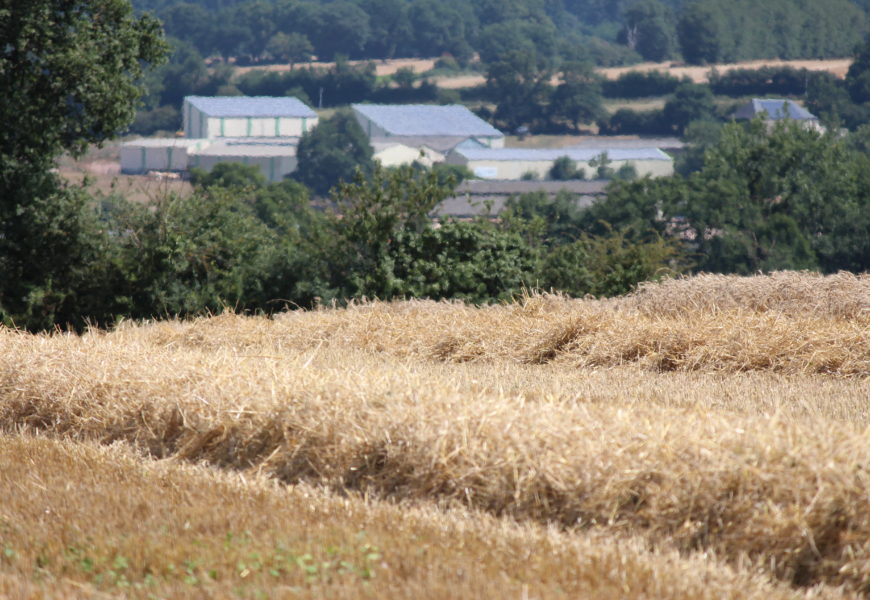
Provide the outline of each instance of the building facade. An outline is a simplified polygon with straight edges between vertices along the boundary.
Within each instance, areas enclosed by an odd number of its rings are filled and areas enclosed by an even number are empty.
[[[183,127],[186,138],[243,138],[262,137],[266,138],[299,137],[317,125],[318,117],[312,109],[294,97],[207,97],[192,96],[184,98],[183,109]]]
[[[610,168],[617,170],[625,165],[633,165],[640,177],[649,176],[653,177],[668,176],[674,174],[674,163],[671,157],[657,148],[608,149],[579,147],[547,149],[505,148],[498,149],[463,147],[458,147],[449,154],[446,160],[447,164],[466,166],[477,178],[495,180],[519,180],[530,175],[540,179],[547,179],[554,162],[558,159],[566,156],[575,162],[578,168],[583,170],[588,178],[595,178],[597,166],[589,163],[600,161],[603,155],[607,156]]]

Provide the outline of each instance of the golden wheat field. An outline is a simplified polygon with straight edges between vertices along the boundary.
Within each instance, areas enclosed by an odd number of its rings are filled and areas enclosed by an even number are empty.
[[[0,581],[0,596],[18,598],[334,597],[339,598],[836,598],[870,596],[870,276],[777,273],[747,278],[706,275],[646,285],[623,299],[595,300],[531,293],[511,303],[486,307],[431,301],[372,302],[264,317],[226,314],[191,320],[120,325],[113,331],[44,335],[0,330]]]

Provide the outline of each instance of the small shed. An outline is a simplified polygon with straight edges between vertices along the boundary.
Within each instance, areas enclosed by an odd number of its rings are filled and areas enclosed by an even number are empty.
[[[318,116],[313,110],[295,97],[213,97],[189,96],[184,99],[183,108],[183,124],[185,136],[189,138],[206,138],[299,137],[314,127],[318,121]]]
[[[519,180],[525,175],[531,173],[542,179],[547,179],[554,162],[558,159],[566,156],[575,162],[578,168],[585,170],[587,176],[594,176],[595,168],[589,164],[606,153],[610,168],[616,169],[629,164],[634,166],[639,176],[650,176],[655,177],[672,175],[674,171],[673,159],[658,148],[615,148],[611,149],[578,147],[539,149],[515,148],[503,148],[499,149],[459,147],[450,152],[446,160],[447,164],[465,166],[479,178],[497,180]]]
[[[126,142],[121,145],[120,154],[121,172],[125,174],[142,174],[151,171],[171,171],[178,172],[185,171],[188,167],[190,154],[206,147],[210,144],[210,140],[177,138],[158,138],[154,139],[140,139]]]

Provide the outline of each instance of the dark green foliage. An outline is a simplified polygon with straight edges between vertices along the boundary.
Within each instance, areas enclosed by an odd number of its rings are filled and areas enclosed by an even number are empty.
[[[533,131],[543,129],[547,120],[546,108],[552,93],[550,82],[553,72],[549,67],[540,63],[534,49],[510,51],[501,61],[491,64],[487,72],[487,93],[491,98],[496,99],[497,105],[494,117],[498,124],[512,132],[523,125]]]
[[[637,51],[645,60],[657,62],[665,60],[675,54],[677,45],[674,18],[668,6],[657,0],[638,0],[625,10],[623,17],[624,21],[623,29],[620,35],[620,40],[633,50]]]
[[[158,23],[150,17],[134,18],[129,3],[124,0],[79,0],[75,2],[56,0],[37,0],[11,3],[7,0],[0,10],[0,31],[5,49],[0,56],[0,87],[3,91],[3,100],[0,104],[0,164],[4,170],[24,168],[37,163],[46,164],[62,151],[81,152],[91,143],[99,143],[114,136],[132,121],[141,91],[139,84],[144,64],[162,61],[164,49]]]
[[[686,83],[679,86],[673,95],[668,100],[663,109],[663,118],[677,133],[682,134],[691,122],[699,120],[711,120],[715,118],[715,106],[712,93],[708,85]]]
[[[609,296],[628,293],[639,283],[682,270],[685,266],[679,257],[680,245],[650,230],[640,237],[632,228],[615,231],[605,222],[597,221],[598,229],[594,233],[590,231],[590,209],[580,209],[571,193],[561,193],[551,200],[543,193],[523,195],[508,202],[508,209],[502,216],[502,226],[507,230],[519,234],[538,255],[534,281],[536,286],[545,289],[554,289],[576,296],[591,294],[597,296]]]
[[[596,75],[589,63],[573,63],[568,63],[562,67],[562,82],[557,86],[550,99],[549,113],[551,121],[566,121],[571,124],[575,131],[580,131],[580,124],[587,124],[596,122],[606,114],[602,101],[601,78]]]
[[[182,127],[182,120],[180,111],[173,106],[166,105],[152,110],[142,110],[137,113],[135,118],[129,129],[129,133],[139,135],[145,136],[154,134],[158,132],[174,132],[179,131]]]
[[[848,0],[820,3],[809,0],[769,0],[763,3],[750,0],[696,0],[687,4],[680,14],[677,26],[679,40],[684,60],[693,64],[742,61],[752,58],[817,58],[848,55],[866,31],[866,14]]]
[[[348,182],[353,180],[355,172],[359,170],[366,174],[372,172],[372,149],[365,134],[353,115],[346,111],[340,111],[330,118],[321,120],[315,128],[302,136],[297,151],[298,167],[293,177],[307,186],[315,193],[322,196],[327,194],[330,189],[342,181]]]
[[[241,309],[262,306],[271,295],[266,283],[271,274],[279,269],[276,263],[282,259],[277,251],[278,243],[277,235],[255,217],[252,207],[240,199],[235,191],[212,187],[199,194],[188,197],[170,197],[162,199],[151,210],[131,205],[119,220],[124,226],[124,236],[119,240],[124,258],[124,270],[128,278],[128,291],[134,315],[147,317],[192,314],[206,310],[219,311],[228,306]]]
[[[261,188],[266,184],[266,180],[258,166],[238,163],[218,163],[209,173],[196,167],[190,170],[190,180],[193,185],[200,188],[217,187],[227,188],[256,189]]]
[[[676,156],[675,163],[675,170],[682,175],[686,176],[701,169],[704,163],[704,155],[708,149],[718,144],[723,124],[719,122],[709,120],[693,121],[687,127],[684,132],[684,140],[688,147]]]
[[[599,122],[599,127],[602,134],[611,135],[624,135],[628,134],[649,135],[671,135],[674,131],[672,126],[666,121],[662,110],[636,111],[625,108],[618,110],[608,118]]]
[[[366,0],[346,1],[304,0],[291,2],[272,0],[191,0],[177,4],[174,0],[136,0],[140,8],[156,10],[166,24],[168,33],[193,43],[204,56],[214,52],[246,62],[260,62],[277,58],[267,47],[276,34],[302,35],[312,43],[315,55],[327,59],[339,53],[352,57],[379,59],[400,56],[436,57],[447,53],[466,65],[476,51],[486,63],[501,60],[506,50],[520,50],[532,44],[540,55],[576,61],[578,52],[600,65],[623,64],[640,60],[666,60],[682,52],[686,61],[698,63],[757,58],[810,58],[847,55],[865,32],[867,7],[848,0],[830,0],[825,4],[810,0],[638,0],[482,1],[470,3],[459,0]]]
[[[396,238],[402,233],[419,234],[429,225],[428,215],[451,191],[451,187],[440,185],[436,173],[422,171],[409,167],[401,167],[388,173],[376,165],[370,180],[359,171],[352,182],[341,183],[332,193],[340,218],[334,219],[333,279],[346,298],[363,296],[386,298],[403,293],[395,272]]]
[[[635,71],[630,71],[613,80],[606,80],[602,82],[602,92],[605,97],[612,98],[635,98],[663,96],[673,93],[681,83],[680,79],[660,71],[649,71],[645,72]]]
[[[342,59],[336,62],[335,66],[326,69],[314,68],[297,69],[286,73],[259,71],[252,71],[238,79],[237,85],[244,94],[252,96],[280,96],[291,95],[294,90],[302,89],[306,96],[318,105],[331,106],[344,105],[371,99],[375,94],[377,86],[374,63],[358,66],[354,66]]]
[[[132,121],[145,67],[163,60],[164,46],[158,23],[150,17],[135,18],[126,0],[32,1],[0,4],[0,31],[5,49],[0,56],[0,86],[4,96],[0,108],[3,126],[0,136],[0,319],[28,328],[47,327],[54,323],[82,326],[85,316],[102,317],[116,309],[113,297],[101,298],[101,294],[112,289],[115,272],[110,254],[108,232],[100,225],[84,191],[64,184],[50,171],[58,155],[65,151],[78,156],[90,143],[98,144],[116,135]]]
[[[578,169],[576,162],[567,156],[562,156],[555,160],[548,174],[550,179],[563,181],[567,180],[584,179],[586,174],[582,169]]]
[[[579,240],[570,244],[555,247],[545,257],[541,270],[540,285],[547,289],[555,289],[576,296],[592,295],[598,297],[607,297],[625,294],[634,290],[639,283],[654,280],[680,271],[673,262],[678,250],[675,245],[655,236],[650,241],[638,241],[628,232],[612,232],[600,237],[584,236]]]
[[[785,66],[786,67],[763,67],[756,69],[733,69],[723,73],[712,70],[709,79],[709,85],[714,94],[737,97],[754,96],[798,96],[806,93],[810,80],[818,76],[817,72]]]
[[[557,246],[567,244],[577,239],[583,231],[582,222],[584,211],[578,206],[575,196],[566,192],[561,192],[550,200],[544,192],[535,192],[512,197],[508,199],[505,210],[500,216],[508,229],[520,232],[531,245],[540,245]]]
[[[396,279],[394,295],[437,299],[450,298],[476,303],[509,300],[520,294],[534,269],[534,257],[532,251],[517,234],[500,230],[485,222],[447,222],[439,228],[427,228],[418,233],[404,231],[397,236],[394,275]]]
[[[594,205],[588,214],[587,228],[595,233],[595,222],[606,221],[616,227],[632,227],[638,230],[655,229],[659,234],[683,240],[692,246],[699,270],[745,273],[783,268],[819,268],[828,272],[844,269],[858,271],[870,268],[870,220],[868,216],[867,157],[850,149],[848,141],[802,129],[794,124],[780,123],[770,133],[760,119],[749,124],[728,124],[720,131],[718,141],[707,147],[700,170],[685,179],[678,176],[612,186],[606,200]]]

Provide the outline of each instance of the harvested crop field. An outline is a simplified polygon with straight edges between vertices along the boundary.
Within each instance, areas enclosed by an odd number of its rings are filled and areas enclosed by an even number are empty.
[[[505,305],[482,307],[420,301],[363,304],[259,318],[229,314],[187,321],[123,324],[114,331],[47,335],[0,331],[0,494],[15,501],[0,504],[0,595],[98,597],[100,593],[164,597],[476,597],[708,598],[851,597],[870,593],[870,276],[779,273],[749,278],[703,276],[648,285],[626,298],[597,301],[534,294]]]

